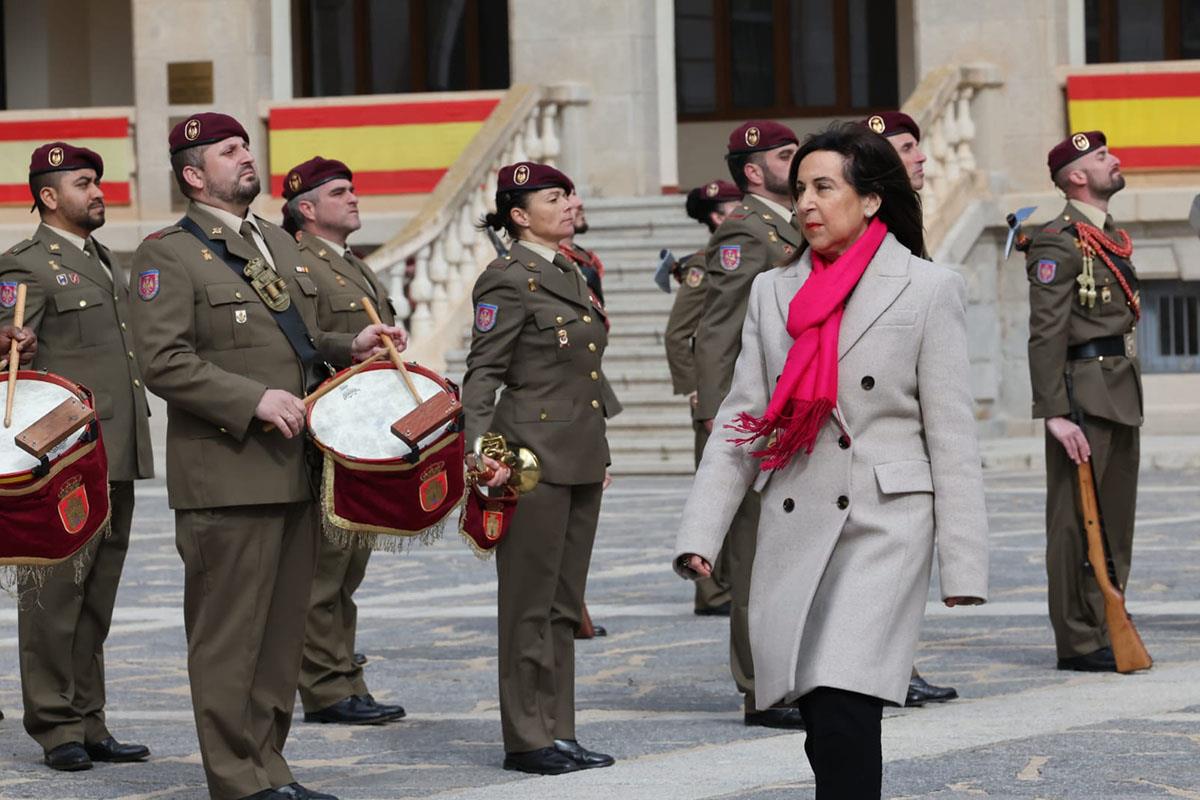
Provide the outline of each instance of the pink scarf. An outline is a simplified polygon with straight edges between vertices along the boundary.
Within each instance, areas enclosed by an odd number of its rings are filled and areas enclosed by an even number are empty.
[[[832,413],[837,401],[839,332],[846,301],[876,253],[888,231],[885,224],[877,218],[871,221],[865,233],[831,264],[813,250],[811,274],[790,302],[786,329],[793,339],[782,374],[772,394],[765,414],[760,418],[743,411],[726,427],[749,436],[730,440],[736,445],[743,445],[767,437],[767,446],[751,453],[760,458],[762,471],[785,467],[800,449],[811,455],[819,430]]]

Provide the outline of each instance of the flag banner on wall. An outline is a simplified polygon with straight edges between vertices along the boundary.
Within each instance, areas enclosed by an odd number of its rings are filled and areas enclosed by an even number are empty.
[[[131,201],[131,176],[134,162],[132,141],[130,137],[130,119],[128,115],[79,118],[13,119],[8,115],[0,114],[0,205],[28,205],[32,203],[28,174],[31,155],[36,148],[48,142],[62,140],[76,146],[88,148],[98,153],[104,161],[104,172],[101,183],[107,205],[129,205]],[[29,112],[21,112],[25,118]]]
[[[282,197],[282,179],[292,167],[317,155],[343,161],[354,173],[355,191],[359,195],[429,193],[459,156],[501,100],[499,92],[495,97],[348,105],[285,106],[270,109],[268,121],[271,194]]]
[[[1106,134],[1109,147],[1120,159],[1125,170],[1163,170],[1200,169],[1200,83],[1200,72],[1148,72],[1138,73],[1073,75],[1067,78],[1068,113],[1071,131],[1102,130]]]

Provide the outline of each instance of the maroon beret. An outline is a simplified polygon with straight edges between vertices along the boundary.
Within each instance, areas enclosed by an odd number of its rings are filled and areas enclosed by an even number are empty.
[[[920,128],[908,114],[900,111],[886,111],[871,116],[861,121],[861,124],[878,134],[888,137],[908,132],[919,142],[921,136]]]
[[[283,187],[283,195],[286,200],[290,200],[296,196],[318,187],[334,179],[343,178],[353,181],[353,173],[342,161],[317,156],[292,168],[285,177]]]
[[[574,191],[574,184],[565,174],[551,166],[530,162],[518,162],[518,163],[504,166],[499,170],[497,192],[514,191],[529,191],[553,187],[558,187],[569,193]]]
[[[248,144],[250,139],[243,126],[234,118],[228,115],[214,112],[205,112],[190,116],[173,127],[169,135],[169,146],[171,154],[193,147],[218,142],[230,137],[237,136],[241,138]]]
[[[712,202],[740,201],[743,195],[742,191],[732,182],[723,180],[716,180],[692,190],[688,194]]]
[[[795,133],[787,126],[771,120],[751,120],[736,128],[730,135],[728,145],[728,156],[771,150],[790,144],[798,145],[799,141]]]
[[[1086,154],[1105,146],[1107,142],[1105,134],[1100,131],[1089,131],[1076,133],[1054,146],[1049,152],[1047,160],[1050,174],[1052,178],[1060,169]]]
[[[95,169],[97,180],[102,177],[104,167],[102,158],[99,154],[89,149],[76,146],[60,141],[43,144],[33,151],[30,162],[29,177],[50,172],[90,168]]]

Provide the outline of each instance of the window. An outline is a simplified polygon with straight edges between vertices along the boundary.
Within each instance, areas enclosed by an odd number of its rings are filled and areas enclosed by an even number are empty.
[[[1142,315],[1138,332],[1141,361],[1146,372],[1190,372],[1200,370],[1200,282],[1170,281],[1143,281],[1141,288]]]
[[[785,117],[855,115],[898,106],[896,9],[894,1],[846,0],[675,0],[677,105],[681,120],[741,119],[751,116]]]
[[[510,83],[507,0],[293,0],[294,91],[300,97],[508,88]]]
[[[1085,0],[1085,34],[1086,60],[1090,63],[1175,60],[1200,58],[1200,0]]]

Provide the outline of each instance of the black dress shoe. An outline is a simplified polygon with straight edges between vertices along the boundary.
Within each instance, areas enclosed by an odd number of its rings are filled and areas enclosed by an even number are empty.
[[[1115,672],[1117,668],[1114,656],[1111,647],[1105,647],[1088,654],[1058,659],[1057,664],[1057,670],[1068,670],[1092,672]]]
[[[294,795],[284,795],[288,797],[295,797],[299,800],[339,800],[336,796],[326,793],[318,792],[303,786],[298,783],[292,783],[285,786],[276,791],[283,792],[289,790],[294,791]]]
[[[611,766],[615,763],[615,759],[610,755],[589,750],[583,747],[575,740],[554,739],[554,746],[557,751],[569,757],[582,769],[600,768]]]
[[[745,726],[756,726],[783,729],[804,729],[804,722],[798,709],[794,707],[772,707],[761,711],[745,712],[744,721]]]
[[[44,761],[46,765],[55,770],[71,772],[92,769],[93,763],[82,743],[76,742],[68,742],[53,748],[44,754]]]
[[[506,753],[503,764],[503,769],[543,775],[557,775],[577,771],[582,768],[575,760],[553,747],[545,747],[537,750],[517,753]]]
[[[694,609],[694,614],[698,616],[710,616],[729,617],[731,613],[731,601],[728,601],[716,606]]]
[[[306,712],[304,716],[305,722],[331,723],[353,725],[380,724],[403,717],[405,713],[404,708],[397,706],[383,706],[368,699],[352,695],[324,709],[313,712]]]
[[[354,653],[352,659],[353,663],[358,666],[364,666],[367,662],[367,657],[362,653]]]
[[[956,699],[958,695],[957,690],[951,687],[941,687],[930,684],[919,675],[910,679],[905,702],[905,707],[919,707],[931,702],[938,703]]]
[[[87,755],[94,761],[121,763],[142,761],[149,757],[150,751],[146,746],[132,743],[122,744],[110,736],[99,742],[85,745]]]

